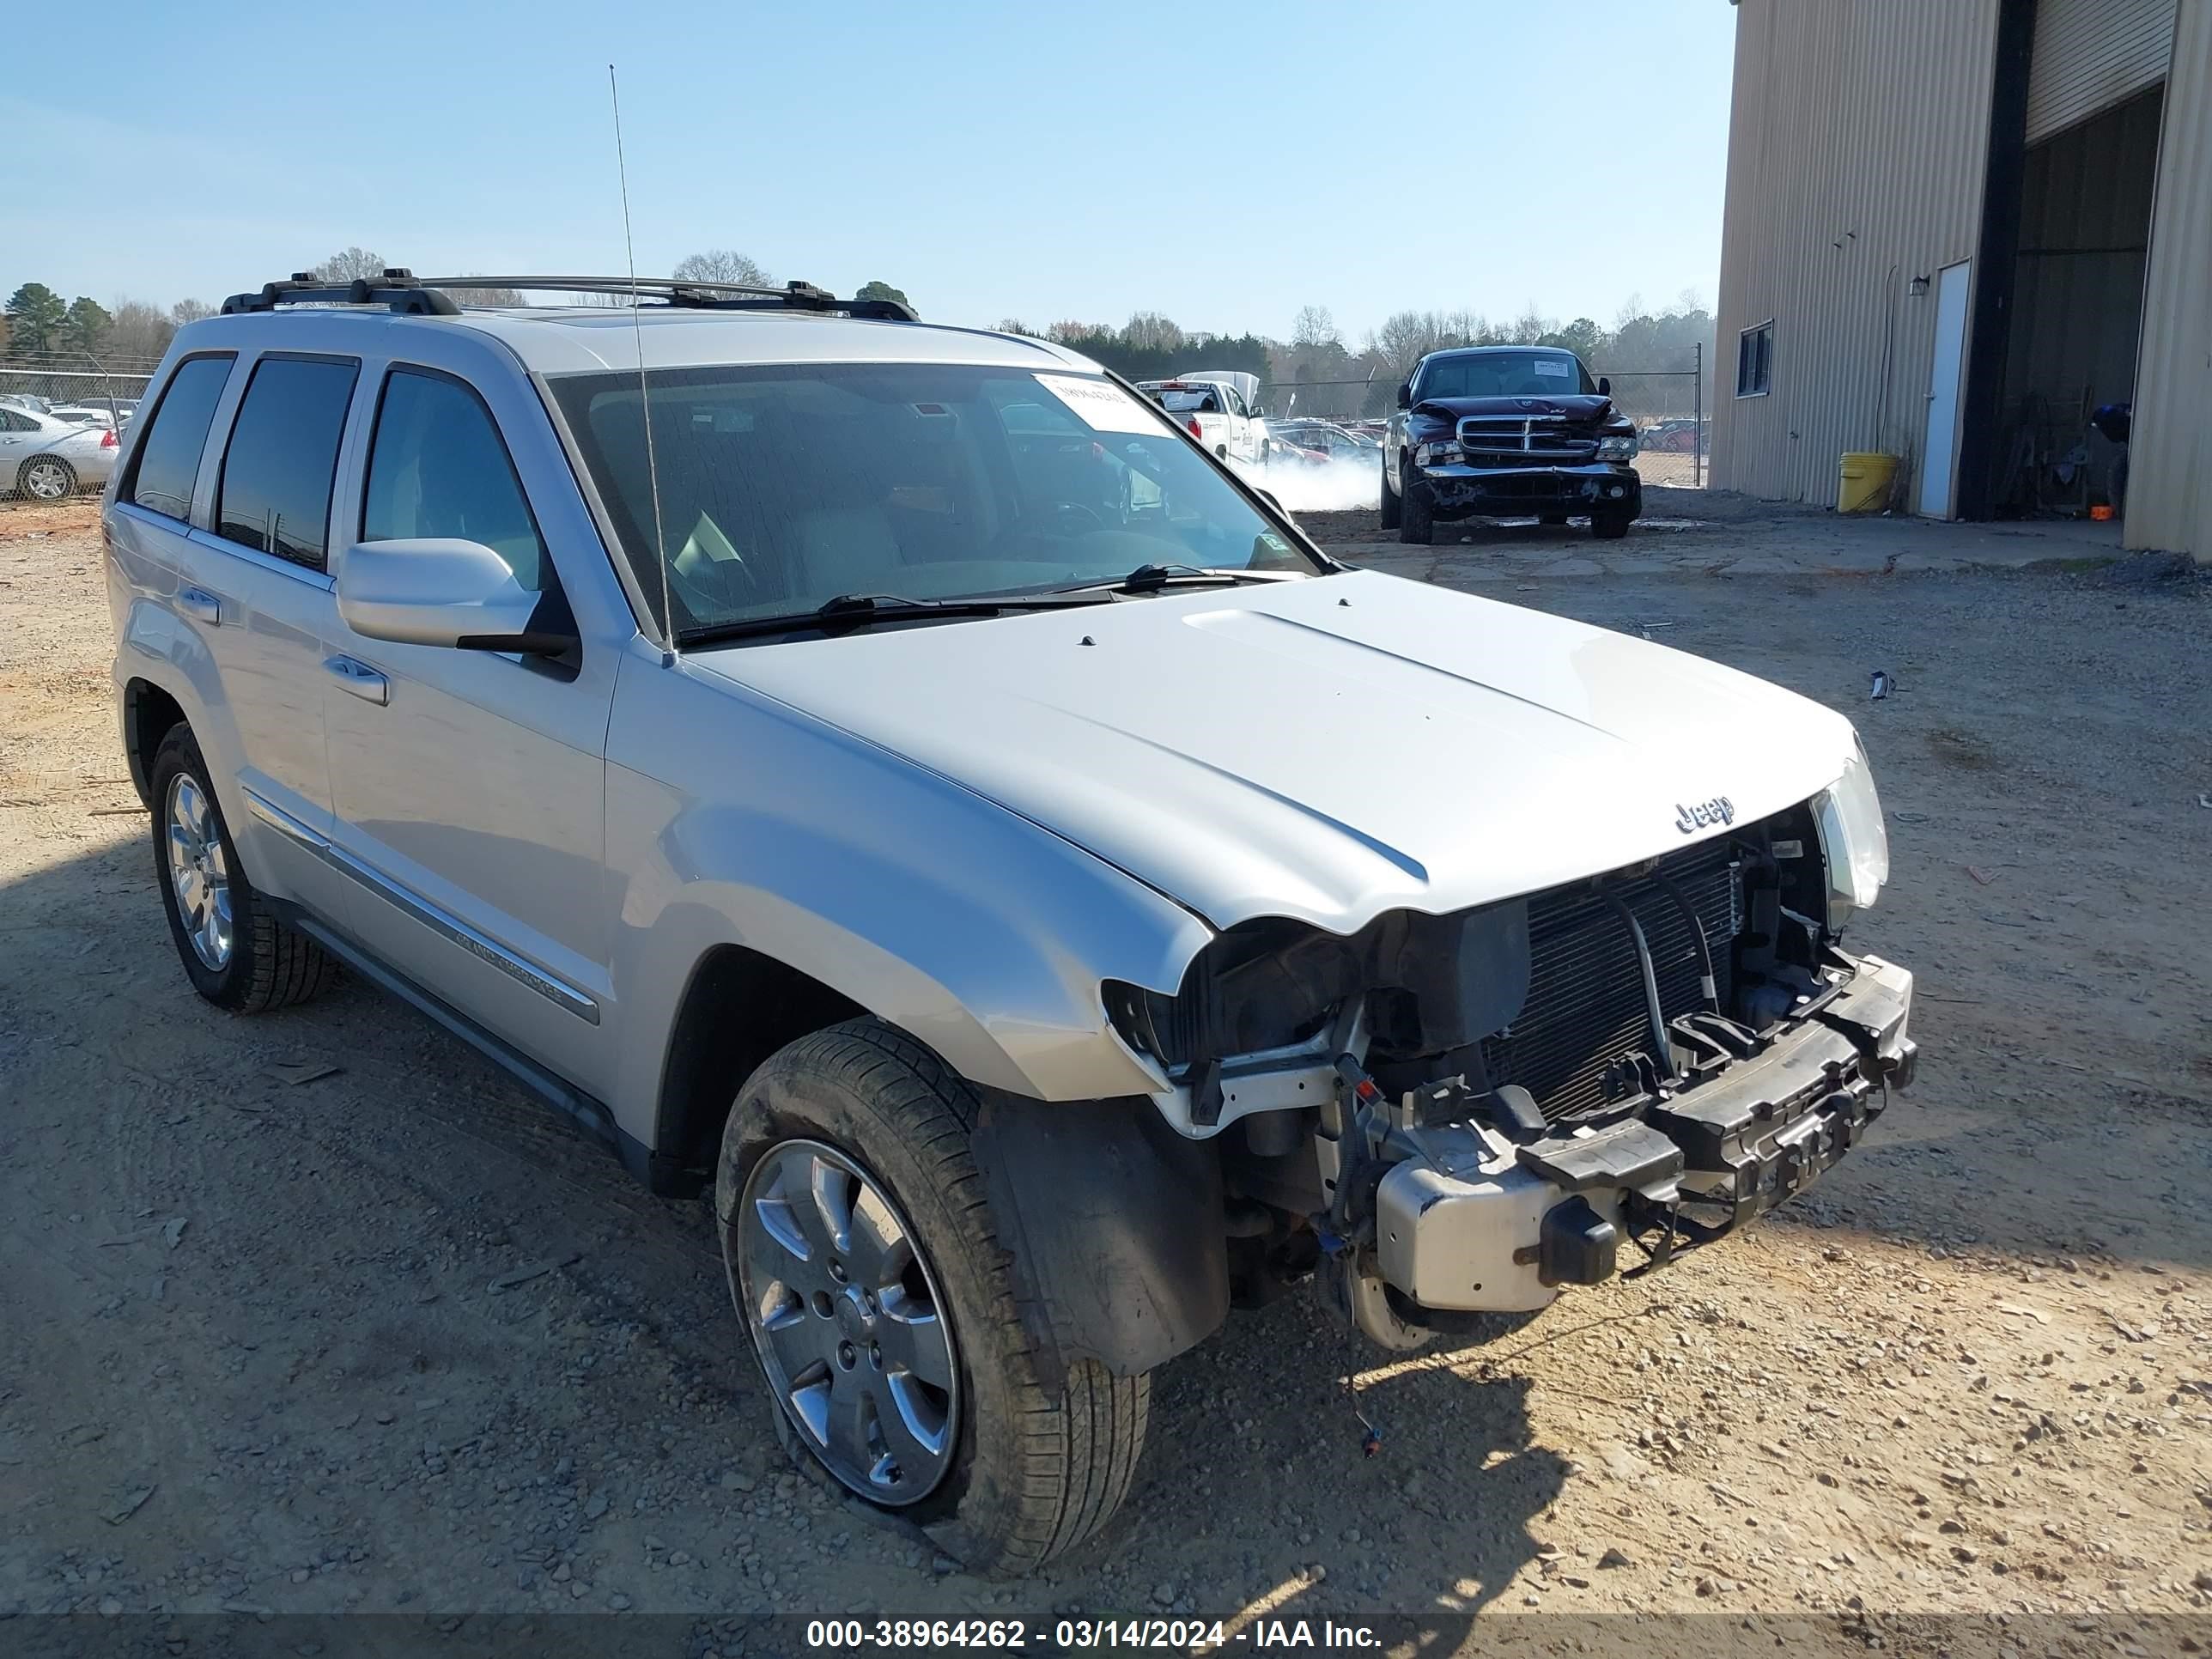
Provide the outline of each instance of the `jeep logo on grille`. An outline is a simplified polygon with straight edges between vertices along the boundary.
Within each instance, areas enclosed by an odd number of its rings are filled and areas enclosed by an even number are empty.
[[[1731,799],[1725,797],[1717,797],[1695,805],[1677,805],[1677,829],[1684,834],[1716,824],[1731,824],[1735,815]]]

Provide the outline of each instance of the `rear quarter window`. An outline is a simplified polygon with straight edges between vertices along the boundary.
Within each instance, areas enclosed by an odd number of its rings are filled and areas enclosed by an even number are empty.
[[[211,421],[235,359],[231,354],[191,357],[180,363],[172,376],[139,445],[123,498],[150,511],[182,521],[189,518],[194,484]]]
[[[331,497],[337,459],[359,368],[357,360],[272,356],[258,362],[229,436],[218,488],[216,531],[224,539],[320,571],[325,568]]]

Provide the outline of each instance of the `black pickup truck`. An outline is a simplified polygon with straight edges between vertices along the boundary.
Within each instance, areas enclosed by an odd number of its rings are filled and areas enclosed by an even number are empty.
[[[1479,517],[1534,517],[1564,525],[1571,515],[1587,514],[1595,537],[1618,539],[1641,512],[1641,483],[1632,463],[1638,444],[1634,425],[1614,408],[1607,380],[1595,380],[1572,352],[1548,347],[1496,346],[1442,350],[1424,356],[1398,394],[1399,412],[1391,418],[1382,450],[1382,526],[1397,529],[1405,543],[1430,544],[1436,525]]]

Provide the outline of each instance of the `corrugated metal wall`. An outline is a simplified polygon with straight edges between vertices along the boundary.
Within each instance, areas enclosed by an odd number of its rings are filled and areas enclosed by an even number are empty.
[[[1720,295],[1712,474],[1716,484],[1773,498],[1834,503],[1841,452],[1881,449],[1906,456],[1903,489],[1910,491],[1924,425],[1934,327],[1934,286],[1915,296],[1911,283],[1977,252],[1999,0],[1952,0],[1908,5],[1879,0],[1744,0],[1739,4]],[[1733,398],[1737,331],[1771,317],[1775,322],[1771,394]]]
[[[2125,508],[2125,541],[2128,547],[2189,551],[2212,563],[2212,283],[2206,274],[2212,271],[2212,0],[2193,0],[2179,9],[2166,97],[2130,450],[2131,474]]]
[[[2164,76],[2175,22],[2176,0],[2039,0],[2029,75],[2026,140],[2031,145],[2148,88]]]

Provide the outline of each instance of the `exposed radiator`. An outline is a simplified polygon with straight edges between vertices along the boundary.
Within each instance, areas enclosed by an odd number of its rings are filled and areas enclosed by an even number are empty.
[[[1607,1087],[1607,1075],[1624,1055],[1653,1048],[1639,963],[1629,932],[1616,912],[1586,884],[1538,895],[1530,900],[1531,987],[1523,1011],[1504,1031],[1483,1041],[1492,1084],[1514,1083],[1528,1089],[1548,1120],[1558,1121],[1599,1109],[1624,1091]],[[1668,1019],[1703,1007],[1697,939],[1681,910],[1658,882],[1647,877],[1609,884],[1640,923],[1651,951],[1662,1010]],[[1703,922],[1713,957],[1722,1008],[1730,1006],[1730,944],[1742,927],[1741,875],[1725,840],[1699,844],[1661,860],[1657,867],[1675,880]]]

